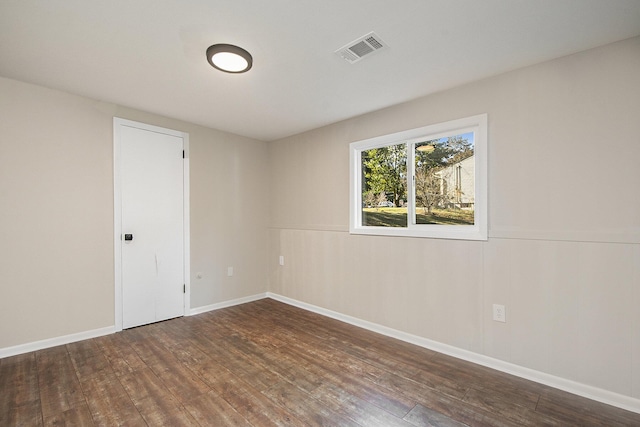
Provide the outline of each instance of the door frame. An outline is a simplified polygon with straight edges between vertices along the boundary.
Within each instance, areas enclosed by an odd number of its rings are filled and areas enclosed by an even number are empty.
[[[189,133],[173,130],[121,118],[113,117],[113,136],[114,140],[113,147],[114,153],[113,157],[114,177],[114,294],[115,298],[114,305],[115,332],[122,331],[123,327],[122,258],[121,240],[122,236],[122,207],[121,176],[121,127],[125,126],[178,137],[183,139],[184,158],[183,163],[183,251],[184,262],[183,281],[185,286],[184,299],[184,315],[188,315],[190,311],[190,237],[189,160]]]

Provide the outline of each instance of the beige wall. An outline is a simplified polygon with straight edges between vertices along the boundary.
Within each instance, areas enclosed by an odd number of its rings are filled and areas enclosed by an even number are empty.
[[[539,371],[640,399],[640,196],[640,37],[630,40],[522,69],[271,143],[269,149],[272,187],[269,274],[269,290],[284,296]],[[489,113],[489,240],[484,242],[348,235],[349,142],[481,113]],[[507,324],[491,321],[492,303],[506,304]],[[285,266],[278,266],[278,255],[285,255]]]
[[[0,349],[52,338],[114,326],[113,195],[113,117],[117,116],[190,133],[191,259],[191,307],[195,308],[266,291],[266,206],[269,200],[267,182],[266,143],[253,140],[12,80],[0,78],[0,261]],[[234,266],[234,277],[226,277],[227,266]],[[194,278],[197,271],[203,274],[202,280]]]

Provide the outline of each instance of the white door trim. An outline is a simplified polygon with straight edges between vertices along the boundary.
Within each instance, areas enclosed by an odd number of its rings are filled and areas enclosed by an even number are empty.
[[[121,163],[121,145],[120,130],[122,126],[126,126],[179,137],[183,139],[184,143],[183,147],[185,152],[183,175],[183,191],[184,251],[184,282],[185,286],[184,303],[184,314],[187,315],[190,311],[190,227],[189,172],[189,133],[177,131],[120,118],[114,117],[113,125],[114,149],[114,267],[114,315],[115,331],[121,331],[123,326],[122,297],[122,250],[121,246],[122,224]]]

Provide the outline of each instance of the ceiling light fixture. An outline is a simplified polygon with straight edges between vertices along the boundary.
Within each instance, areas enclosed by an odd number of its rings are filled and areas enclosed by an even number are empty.
[[[435,146],[433,144],[429,144],[427,145],[423,145],[416,147],[416,150],[421,152],[430,153],[434,151],[435,150]]]
[[[228,44],[216,44],[209,47],[206,52],[207,60],[213,67],[219,70],[230,73],[242,73],[251,69],[253,61],[252,56],[245,50],[237,46]]]

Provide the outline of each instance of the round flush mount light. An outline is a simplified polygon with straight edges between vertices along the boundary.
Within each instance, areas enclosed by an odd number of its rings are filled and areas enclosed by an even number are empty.
[[[219,70],[230,73],[242,73],[251,69],[253,60],[251,55],[245,50],[237,46],[228,44],[216,44],[209,47],[206,52],[207,60],[213,67]]]
[[[430,153],[434,151],[435,150],[435,146],[431,144],[427,144],[429,145],[422,145],[417,147],[416,150],[421,152]]]

